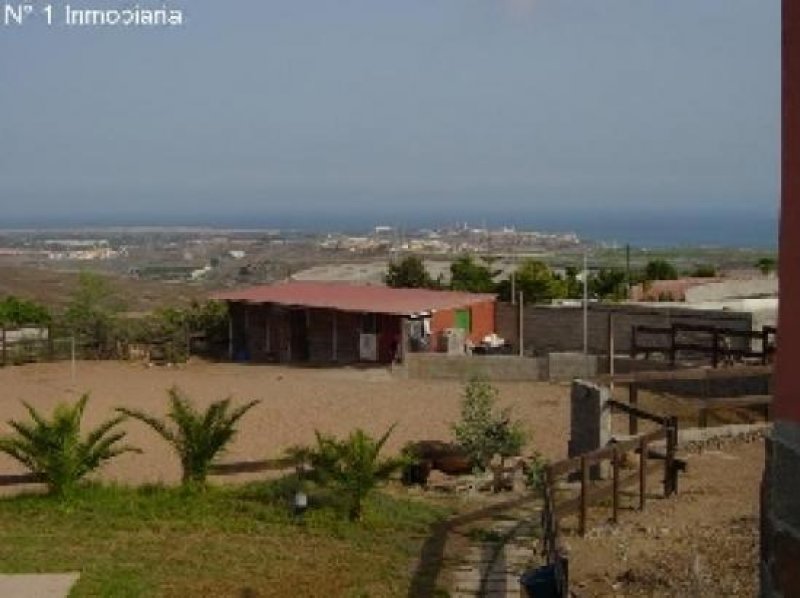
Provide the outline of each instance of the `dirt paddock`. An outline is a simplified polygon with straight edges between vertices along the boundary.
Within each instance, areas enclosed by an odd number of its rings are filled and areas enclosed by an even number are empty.
[[[377,436],[394,423],[398,424],[386,448],[393,453],[409,440],[452,438],[451,425],[458,417],[463,385],[455,381],[408,380],[396,378],[387,369],[316,369],[266,365],[214,364],[199,362],[172,368],[120,362],[78,362],[74,383],[69,362],[0,368],[0,435],[11,431],[5,422],[10,418],[26,417],[21,399],[47,412],[60,401],[72,401],[86,391],[92,393],[83,425],[88,429],[113,413],[115,406],[134,407],[161,414],[167,409],[166,389],[175,384],[202,405],[229,395],[241,401],[255,398],[263,401],[243,419],[239,433],[224,460],[255,459],[279,456],[287,446],[314,442],[314,429],[342,436],[358,426]],[[537,450],[552,460],[566,455],[569,424],[569,385],[511,382],[495,384],[500,389],[501,405],[513,407],[515,417],[522,420],[533,436],[527,450]],[[124,422],[130,444],[144,450],[144,455],[126,454],[105,466],[101,478],[128,483],[175,482],[179,477],[179,465],[167,445],[148,428],[137,421]],[[0,473],[20,472],[21,468],[6,456],[0,456]]]

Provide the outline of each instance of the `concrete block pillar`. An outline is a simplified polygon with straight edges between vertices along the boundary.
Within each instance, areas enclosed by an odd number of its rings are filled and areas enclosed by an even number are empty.
[[[570,416],[570,437],[568,447],[568,456],[574,457],[606,446],[611,438],[611,423],[610,410],[606,402],[611,398],[609,389],[588,381],[577,379],[572,382],[571,393]],[[592,478],[606,478],[608,467],[593,467],[592,472]]]
[[[762,488],[761,579],[761,595],[765,597],[800,596],[800,377],[796,372],[800,357],[800,274],[796,266],[800,263],[800,136],[800,0],[783,0],[782,32],[783,70],[782,169],[781,228],[779,266],[779,311],[773,411],[774,429],[767,445],[765,474]]]

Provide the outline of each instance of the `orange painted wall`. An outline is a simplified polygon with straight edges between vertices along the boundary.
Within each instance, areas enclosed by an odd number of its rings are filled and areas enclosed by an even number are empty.
[[[487,335],[495,331],[495,301],[489,301],[475,304],[470,307],[471,311],[471,321],[472,329],[469,335],[470,340],[475,343],[479,342]],[[446,329],[454,327],[455,323],[455,312],[458,310],[440,310],[433,314],[431,320],[431,332],[434,337],[438,337],[438,335]]]
[[[800,362],[800,272],[798,268],[800,261],[800,1],[783,1],[783,58],[782,185],[780,246],[780,269],[778,349],[776,360],[776,366],[774,414],[776,418],[800,423],[800,378],[795,370]]]

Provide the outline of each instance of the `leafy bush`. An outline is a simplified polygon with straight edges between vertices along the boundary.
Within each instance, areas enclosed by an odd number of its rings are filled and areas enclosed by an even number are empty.
[[[51,321],[51,317],[46,307],[40,304],[10,295],[0,300],[0,325],[7,326],[40,325],[48,325]]]
[[[645,267],[644,274],[645,279],[650,280],[674,280],[678,278],[678,272],[673,264],[663,259],[656,259],[648,262]]]
[[[542,489],[545,482],[545,469],[547,462],[537,451],[525,466],[525,483],[528,488],[535,491],[539,491]]]
[[[118,424],[126,418],[122,415],[108,420],[92,431],[82,440],[80,434],[81,422],[89,396],[85,393],[75,405],[59,404],[49,419],[43,416],[28,403],[24,403],[32,422],[9,420],[9,424],[17,433],[13,436],[0,439],[0,450],[26,466],[33,472],[42,475],[51,493],[62,496],[70,493],[78,482],[105,462],[125,452],[142,452],[138,449],[119,445],[126,433],[114,430]]]
[[[690,274],[690,276],[694,277],[703,278],[712,278],[718,275],[717,269],[713,265],[705,264],[698,264]]]
[[[495,454],[505,457],[519,455],[526,441],[526,436],[520,421],[511,421],[511,409],[495,410],[495,405],[499,394],[497,389],[485,380],[474,377],[466,386],[461,409],[461,421],[453,426],[456,439],[464,448],[479,469],[485,470]]]
[[[193,483],[203,484],[206,480],[210,466],[215,458],[226,448],[236,434],[236,424],[259,400],[251,401],[231,411],[231,399],[227,398],[213,403],[203,412],[197,409],[187,397],[183,396],[176,386],[168,390],[170,407],[166,420],[162,420],[138,410],[123,408],[116,409],[121,413],[144,422],[171,444],[178,455],[182,468],[182,480],[184,484]]]
[[[361,429],[356,429],[344,441],[316,432],[317,447],[304,451],[311,466],[313,479],[323,485],[332,485],[343,494],[346,500],[349,519],[355,521],[362,518],[364,500],[377,485],[388,478],[407,463],[408,459],[404,457],[383,460],[379,458],[380,452],[395,426],[392,426],[377,442]]]

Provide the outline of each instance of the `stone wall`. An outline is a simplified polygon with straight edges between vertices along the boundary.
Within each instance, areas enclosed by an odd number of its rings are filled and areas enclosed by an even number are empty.
[[[409,378],[420,379],[455,379],[465,381],[476,375],[492,380],[505,381],[535,381],[545,379],[546,371],[545,360],[541,359],[502,355],[473,356],[469,355],[450,355],[431,353],[411,353],[406,356],[404,372]]]

